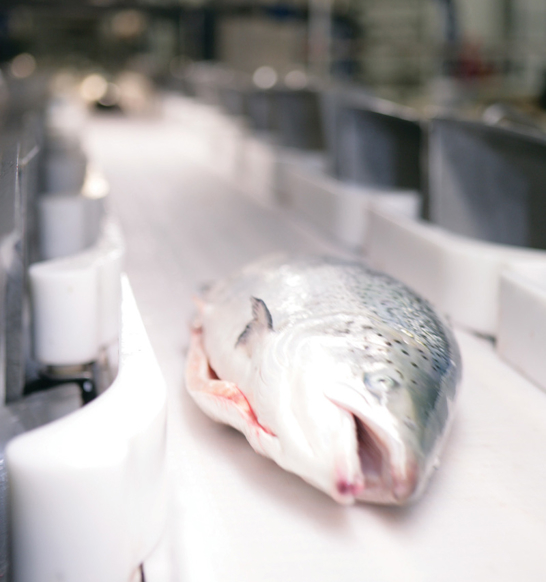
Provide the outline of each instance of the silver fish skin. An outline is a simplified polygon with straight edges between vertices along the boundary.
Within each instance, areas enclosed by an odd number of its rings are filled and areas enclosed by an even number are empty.
[[[365,502],[402,505],[420,496],[432,474],[451,423],[461,372],[460,352],[451,330],[429,303],[400,282],[359,262],[324,257],[275,255],[260,260],[212,286],[198,302],[199,312],[193,327],[186,372],[186,388],[203,411],[216,420],[233,426],[244,433],[253,448],[342,503]]]

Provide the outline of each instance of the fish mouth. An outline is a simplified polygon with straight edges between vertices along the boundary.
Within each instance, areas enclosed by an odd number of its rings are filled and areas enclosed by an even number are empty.
[[[370,490],[382,484],[385,470],[385,464],[388,464],[388,454],[379,438],[357,416],[353,415],[353,419],[355,424],[357,440],[357,450],[360,463],[360,468],[365,479],[366,489]]]
[[[399,439],[395,439],[382,428],[369,420],[350,412],[355,426],[357,452],[360,474],[349,476],[339,475],[335,485],[338,499],[343,503],[349,503],[355,500],[378,504],[388,504],[403,505],[415,497],[418,488],[420,472],[418,464],[414,456]]]
[[[366,400],[365,396],[351,388],[338,386],[335,391],[331,390],[325,392],[326,397],[346,414],[350,415],[354,425],[354,436],[350,443],[346,439],[342,454],[347,460],[337,463],[338,468],[345,467],[342,471],[337,470],[334,485],[334,496],[344,503],[352,503],[355,499],[371,503],[402,505],[417,497],[425,476],[416,444],[407,438],[397,418],[385,407]]]
[[[396,440],[368,421],[353,414],[356,431],[358,452],[364,485],[363,489],[355,496],[358,499],[374,503],[386,503],[403,504],[409,501],[415,493],[419,483],[419,472],[417,463],[408,448],[401,443],[399,439]]]

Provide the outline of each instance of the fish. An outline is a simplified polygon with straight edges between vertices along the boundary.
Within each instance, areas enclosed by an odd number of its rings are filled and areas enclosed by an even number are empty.
[[[449,323],[425,300],[403,283],[356,260],[326,256],[274,254],[261,259],[212,284],[197,300],[197,314],[191,325],[190,342],[186,366],[186,389],[199,407],[214,420],[231,426],[243,433],[253,449],[344,505],[358,501],[388,505],[403,505],[419,498],[439,463],[439,456],[452,424],[462,371],[460,351]]]

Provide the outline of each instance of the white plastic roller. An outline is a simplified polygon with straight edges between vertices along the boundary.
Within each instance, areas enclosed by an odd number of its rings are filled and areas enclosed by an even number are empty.
[[[33,315],[34,357],[42,364],[62,366],[87,363],[96,359],[101,349],[116,340],[119,328],[120,282],[124,247],[119,227],[110,219],[104,219],[101,234],[96,244],[85,251],[68,257],[35,263],[29,270]]]

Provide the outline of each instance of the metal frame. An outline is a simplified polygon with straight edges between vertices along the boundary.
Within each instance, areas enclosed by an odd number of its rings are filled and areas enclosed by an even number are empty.
[[[452,232],[484,241],[546,250],[546,228],[543,223],[546,212],[546,198],[543,193],[546,182],[546,135],[538,130],[512,127],[494,126],[478,121],[465,120],[448,116],[439,116],[431,120],[429,136],[430,217],[433,222]]]
[[[326,92],[323,99],[323,113],[327,145],[330,161],[330,170],[333,175],[341,180],[364,185],[425,191],[423,160],[426,149],[426,138],[423,121],[410,109],[372,96],[364,91],[349,89],[336,89]]]

